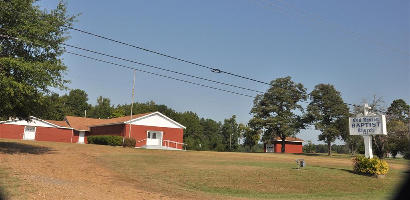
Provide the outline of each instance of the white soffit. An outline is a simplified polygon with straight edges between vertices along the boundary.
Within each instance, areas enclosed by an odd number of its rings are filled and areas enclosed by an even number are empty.
[[[18,125],[27,126],[45,127],[57,127],[47,123],[46,123],[42,121],[35,119],[30,120],[32,121],[20,120],[16,120],[4,121],[2,124]]]
[[[160,127],[175,128],[181,128],[185,129],[186,128],[182,125],[169,118],[162,114],[158,112],[157,112],[135,119],[125,122],[127,124],[139,125],[148,126]]]
[[[49,127],[62,128],[71,129],[67,127],[61,127],[57,125],[41,120],[35,117],[31,117],[31,121],[21,120],[18,119],[5,121],[0,122],[0,124],[5,124],[16,125],[27,126],[44,127]]]

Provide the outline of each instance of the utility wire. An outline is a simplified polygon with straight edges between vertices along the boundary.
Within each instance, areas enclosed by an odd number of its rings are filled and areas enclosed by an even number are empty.
[[[197,76],[180,72],[167,69],[157,66],[146,64],[140,62],[127,59],[111,55],[95,51],[72,45],[64,43],[62,44],[64,45],[73,48],[85,51],[104,56],[120,60],[129,62],[148,67],[158,69],[164,71],[189,77],[207,81],[210,82],[223,85],[237,88],[241,89],[255,92],[260,93],[264,93],[264,92],[239,86],[223,82],[213,80]]]
[[[80,54],[74,52],[66,51],[68,53],[74,55],[92,60],[101,62],[113,65],[124,68],[134,70],[145,73],[170,79],[178,81],[195,85],[208,88],[225,92],[242,96],[253,98],[255,98],[255,96],[253,96],[246,94],[241,93],[223,89],[210,86],[203,84],[193,82],[173,77],[160,74],[147,71],[143,70],[133,67],[115,63],[114,62],[106,61],[104,60],[91,57]]]
[[[91,57],[79,54],[74,52],[66,51],[68,53],[74,55],[92,60],[101,62],[109,64],[128,69],[134,70],[145,73],[162,77],[167,78],[174,80],[199,86],[208,88],[225,92],[229,93],[248,97],[252,98],[256,98],[253,96],[246,94],[236,92],[219,88],[214,87],[202,84],[184,80],[168,76],[155,73],[139,69],[132,67],[119,64]],[[23,40],[16,37],[12,37],[7,35],[4,35],[0,34],[0,37],[17,40]],[[71,45],[65,44],[63,43],[64,45],[75,48],[94,53],[93,51],[86,49],[85,49]],[[354,107],[360,107],[359,105],[347,103],[343,103]],[[141,63],[141,65],[145,65],[147,64]],[[106,55],[110,58],[112,56]],[[99,55],[103,55],[102,53]],[[115,58],[115,56],[112,57]],[[131,61],[134,62],[136,61]]]
[[[256,79],[233,73],[221,70],[221,69],[201,64],[195,62],[180,58],[156,51],[145,48],[132,44],[124,42],[111,38],[100,35],[76,28],[68,26],[63,26],[65,27],[79,32],[85,34],[89,35],[106,40],[123,45],[134,48],[151,53],[165,57],[182,62],[187,63],[192,65],[210,70],[215,73],[221,73],[240,78],[259,83],[263,84],[270,85],[268,82],[257,80]]]
[[[219,81],[209,79],[198,76],[193,75],[180,72],[171,70],[161,67],[147,64],[136,61],[131,60],[103,53],[88,49],[72,45],[66,43],[62,43],[63,45],[85,51],[104,56],[117,59],[120,60],[129,62],[148,67],[161,70],[163,71],[170,72],[176,74],[181,75],[206,81],[218,84],[237,88],[249,91],[256,92],[261,94],[265,92],[248,88],[247,88],[231,84]],[[23,40],[22,39],[5,35],[0,35],[0,37],[3,37],[18,40]],[[24,40],[23,41],[27,42],[28,41]]]

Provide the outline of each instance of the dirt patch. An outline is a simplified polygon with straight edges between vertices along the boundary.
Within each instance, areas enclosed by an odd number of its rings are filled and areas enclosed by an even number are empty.
[[[7,144],[6,147],[13,147],[9,150],[0,151],[0,165],[6,167],[10,174],[22,181],[19,191],[26,193],[24,196],[13,196],[12,199],[173,199],[163,195],[141,190],[129,183],[118,178],[116,174],[100,165],[96,164],[94,157],[95,152],[88,153],[84,147],[87,145],[67,144],[58,144],[64,147],[59,148],[50,153],[46,153],[52,148],[39,146],[35,142],[24,144],[2,141],[0,144]],[[37,143],[40,145],[50,145],[46,143]]]

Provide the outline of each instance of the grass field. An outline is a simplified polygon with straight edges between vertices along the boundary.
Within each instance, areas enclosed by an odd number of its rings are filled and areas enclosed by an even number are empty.
[[[351,157],[347,155],[336,155],[330,158],[322,154],[301,155],[289,154],[236,153],[150,150],[138,149],[126,149],[119,147],[42,142],[36,142],[12,140],[0,140],[0,184],[13,199],[35,198],[58,199],[70,198],[77,199],[220,199],[384,199],[390,197],[408,172],[408,161],[401,159],[389,159],[390,169],[389,174],[383,179],[353,174]],[[295,159],[304,158],[308,166],[303,169],[297,170]],[[12,180],[13,184],[4,184],[6,180]],[[24,197],[19,196],[24,193]]]

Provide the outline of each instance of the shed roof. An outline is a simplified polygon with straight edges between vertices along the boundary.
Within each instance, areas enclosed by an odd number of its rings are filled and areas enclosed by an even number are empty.
[[[286,137],[285,141],[294,142],[302,142],[305,141],[301,139],[296,137]],[[273,141],[281,141],[283,140],[279,137],[277,137],[272,140]]]

